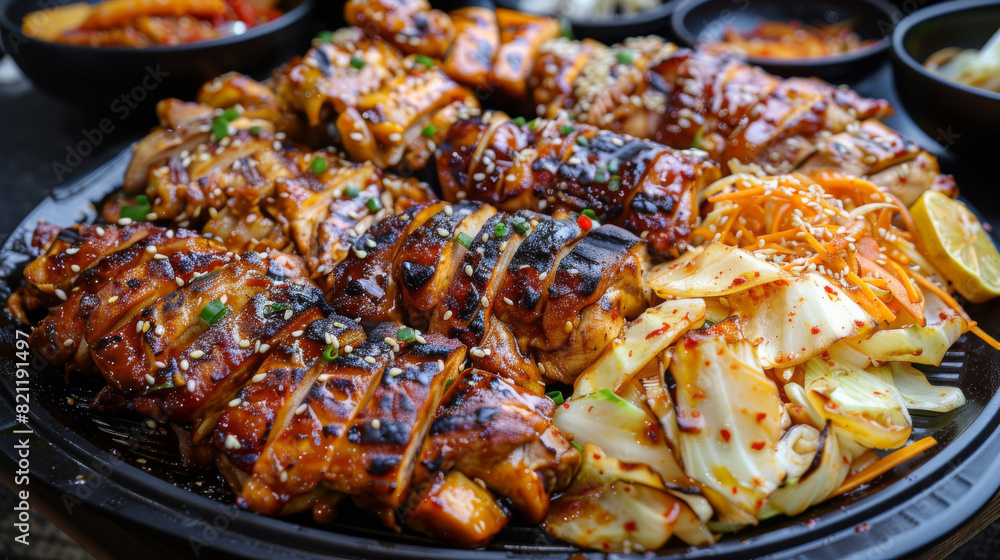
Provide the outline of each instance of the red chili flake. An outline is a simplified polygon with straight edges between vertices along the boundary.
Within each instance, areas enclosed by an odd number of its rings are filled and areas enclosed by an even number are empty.
[[[720,434],[724,441],[728,443],[730,441],[731,435],[729,431],[725,429],[720,429]]]
[[[942,321],[947,320],[948,316],[944,312],[940,312],[939,315],[939,317]]]
[[[568,402],[564,402],[562,406],[567,409],[571,408],[570,407],[570,403]]]
[[[697,341],[693,338],[688,336],[685,340],[684,345],[686,349],[692,349],[696,347],[697,345]]]
[[[825,291],[830,294],[836,294],[836,291],[830,286],[824,286]]]
[[[579,227],[584,231],[589,231],[592,227],[593,224],[591,219],[588,216],[580,215],[577,220]]]
[[[700,411],[696,409],[691,411],[691,416],[692,418],[696,418],[700,417]]]
[[[806,526],[810,528],[816,525],[818,522],[815,518],[811,518],[806,521]]]
[[[738,489],[735,485],[732,489],[732,493],[735,495],[738,494]]]
[[[731,287],[739,286],[746,282],[746,279],[742,277],[737,277],[733,279]]]
[[[763,412],[761,412],[756,415],[756,420],[758,423],[764,420],[767,416],[767,414]]]
[[[670,324],[664,323],[662,327],[651,332],[645,337],[647,340],[661,335],[665,333],[670,330]]]
[[[860,524],[856,526],[855,531],[858,533],[864,533],[870,530],[872,527],[870,523],[865,522]]]
[[[864,322],[860,320],[856,320],[855,323],[856,326],[859,327],[859,328],[864,326],[865,324]]]
[[[631,521],[626,522],[624,525],[625,530],[628,531],[633,532],[637,530],[637,523],[634,521],[629,520]]]
[[[756,441],[752,443],[751,443],[750,447],[754,450],[760,451],[761,450],[765,447],[766,443],[763,441]]]
[[[814,326],[811,330],[812,334],[814,334],[815,335],[820,333],[821,331],[820,327],[818,326]]]

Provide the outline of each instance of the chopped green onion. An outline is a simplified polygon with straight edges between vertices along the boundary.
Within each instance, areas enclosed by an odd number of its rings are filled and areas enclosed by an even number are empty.
[[[163,390],[174,388],[175,386],[172,375],[168,377],[167,381],[159,385],[147,387],[147,388],[143,390],[142,395],[146,395],[157,392]]]
[[[214,300],[205,305],[205,306],[200,313],[201,320],[211,325],[218,323],[228,312],[228,307],[219,300]]]
[[[578,119],[576,115],[571,114],[567,114],[566,117],[569,121],[574,122],[576,122]]]
[[[322,31],[315,37],[314,41],[324,43],[331,43],[333,38],[334,32],[326,30],[328,31]]]
[[[281,303],[272,303],[265,308],[265,315],[268,316],[272,315],[275,313],[287,310],[291,308],[291,306],[287,304]]]
[[[589,141],[586,137],[582,136],[577,136],[575,140],[577,144],[583,147],[588,147],[589,145]]]
[[[546,396],[553,400],[557,406],[564,404],[564,397],[560,391],[551,391],[546,393]]]
[[[360,192],[359,188],[354,185],[348,185],[345,190],[346,196],[351,199],[359,197]]]
[[[532,131],[536,131],[539,125],[538,119],[537,118],[532,120],[527,123],[528,128]]]
[[[574,35],[571,23],[568,18],[560,18],[559,21],[560,36],[570,40],[574,40]]]
[[[588,208],[581,211],[581,215],[586,216],[592,219],[592,220],[597,219],[597,217],[595,211],[589,208]]]
[[[456,238],[459,243],[463,246],[468,249],[471,245],[473,241],[472,237],[467,234],[463,232],[459,232]]]
[[[377,197],[371,197],[365,204],[370,212],[375,213],[382,209],[382,206],[380,202]]]
[[[444,389],[446,390],[453,384],[455,379],[454,378],[450,378],[445,382]]]
[[[608,184],[608,190],[613,192],[620,190],[620,181],[617,175],[613,176]]]
[[[583,449],[581,445],[575,441],[572,441],[571,444],[578,452],[582,454],[583,453]]]
[[[616,158],[612,158],[608,163],[607,170],[612,174],[617,174],[620,169],[620,161]]]
[[[605,181],[607,177],[605,172],[599,170],[595,172],[595,182],[601,183],[605,182]]]
[[[519,116],[512,120],[514,124],[520,127],[525,125],[527,120],[523,117]]]
[[[437,133],[437,129],[436,125],[432,124],[428,124],[428,125],[424,127],[422,131],[422,135],[427,138],[433,137]]]
[[[229,135],[229,128],[230,121],[224,118],[224,116],[218,116],[213,119],[212,126],[212,139],[217,142]]]
[[[507,225],[502,222],[495,225],[494,230],[494,235],[499,238],[503,238],[507,235],[508,231]]]
[[[135,204],[128,206],[122,206],[120,210],[120,218],[128,218],[134,221],[146,221],[147,215],[151,212],[152,208],[148,198],[146,195],[138,195],[135,199]]]
[[[631,50],[621,50],[616,53],[616,57],[619,63],[626,64],[632,64],[634,60],[634,56]]]
[[[434,66],[434,60],[427,56],[426,55],[418,54],[415,58],[417,63],[429,68]]]
[[[350,62],[351,66],[357,69],[360,69],[364,67],[366,63],[365,60],[359,57],[351,57]]]
[[[237,119],[240,115],[238,111],[233,107],[229,107],[223,112],[221,116],[230,122]]]
[[[311,168],[312,172],[318,175],[323,173],[327,170],[328,166],[327,162],[325,158],[321,156],[317,156],[312,159]]]
[[[565,136],[566,135],[571,134],[575,129],[573,126],[569,125],[562,125],[559,129],[560,134]]]
[[[520,216],[517,216],[512,219],[512,225],[517,232],[521,234],[526,234],[528,230],[530,225],[526,219]]]
[[[404,342],[411,342],[416,340],[416,334],[413,328],[405,327],[399,329],[397,333],[397,341]]]
[[[699,128],[691,142],[691,149],[702,149],[704,128]]]
[[[256,125],[254,125],[249,128],[250,133],[254,136],[259,136],[262,130],[260,126]]]
[[[336,347],[332,344],[331,344],[325,348],[323,354],[324,361],[331,362],[335,360],[339,357],[339,347]]]

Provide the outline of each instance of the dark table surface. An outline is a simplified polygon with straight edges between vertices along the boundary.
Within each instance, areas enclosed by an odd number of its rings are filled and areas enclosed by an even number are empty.
[[[32,208],[61,185],[82,177],[126,148],[154,124],[152,104],[137,108],[124,118],[111,111],[111,98],[107,110],[80,111],[34,88],[23,77],[8,58],[0,61],[0,216],[0,243]],[[866,79],[854,85],[862,94],[887,98],[896,105],[898,112],[888,123],[939,156],[946,171],[955,174],[964,194],[978,209],[986,221],[1000,225],[1000,205],[990,196],[986,162],[959,162],[918,129],[899,106],[893,88],[890,68],[888,63]],[[62,525],[61,529],[87,545],[88,553],[40,515],[34,515],[32,532],[36,537],[32,547],[13,544],[13,495],[0,484],[0,554],[12,558],[55,559],[73,560],[103,555],[98,537],[78,527]],[[959,530],[923,554],[927,558],[954,558],[983,559],[1000,557],[1000,498],[998,494]],[[109,135],[98,130],[99,122],[113,117],[114,129]]]

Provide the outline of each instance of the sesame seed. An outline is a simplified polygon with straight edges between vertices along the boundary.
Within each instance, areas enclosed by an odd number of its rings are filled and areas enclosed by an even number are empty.
[[[355,252],[355,256],[359,259],[363,259],[367,257],[368,255],[367,251],[361,250],[356,250]]]
[[[287,482],[288,478],[288,474],[287,471],[282,471],[279,477],[280,481],[283,483]],[[377,15],[381,15],[380,12],[379,14],[375,14]]]
[[[369,248],[377,248],[377,243],[372,239],[370,238],[365,241],[365,245]]]
[[[453,314],[452,310],[448,309],[443,315],[443,319],[445,320],[449,320],[453,315]]]
[[[466,264],[464,268],[464,272],[466,275],[471,277],[473,275],[474,271],[473,267],[469,264]]]
[[[225,446],[227,449],[236,450],[241,448],[240,442],[231,434],[227,434],[225,441]]]
[[[284,314],[283,317],[286,321],[291,319],[294,314],[293,310],[291,309],[287,309]]]
[[[450,217],[452,216],[454,211],[452,206],[447,206],[444,208],[444,212],[446,216]]]
[[[397,367],[389,368],[389,372],[390,376],[394,376],[394,377],[402,374],[403,370],[402,369]]]
[[[376,363],[376,359],[374,357],[370,356],[365,356],[364,359],[364,361],[370,364],[374,364]]]
[[[184,371],[188,371],[189,367],[189,363],[187,359],[182,359],[179,365],[181,370]]]
[[[226,304],[228,300],[228,295],[226,294],[224,294],[220,299],[219,301],[224,304]]]
[[[489,307],[489,301],[487,297],[486,296],[482,296],[480,300],[481,305],[484,307]]]
[[[513,301],[508,297],[504,297],[503,300],[507,305],[512,306],[514,305]]]
[[[308,404],[304,403],[297,407],[295,411],[295,415],[300,415],[304,413],[308,410]]]
[[[418,332],[415,336],[415,338],[416,342],[420,344],[427,344],[427,343],[426,339],[420,334]]]
[[[573,328],[573,324],[571,321],[567,321],[564,327],[565,332],[568,333],[572,332]]]
[[[117,223],[121,226],[127,226],[133,223],[131,218],[124,217],[119,219]]]
[[[266,373],[258,373],[251,378],[251,382],[256,383],[260,382],[261,381],[266,377]]]
[[[473,175],[473,180],[479,182],[479,181],[483,181],[487,178],[485,174],[480,172]]]
[[[55,290],[55,295],[61,300],[65,301],[68,299],[66,294],[64,290],[57,288]]]
[[[243,339],[239,342],[239,346],[242,348],[249,348],[251,344],[249,340],[245,339]]]
[[[64,341],[63,345],[66,347],[70,347],[74,345],[74,340],[70,338],[68,338]]]
[[[156,381],[155,377],[154,377],[150,374],[147,373],[144,377],[145,377],[146,382],[151,385],[155,383]]]
[[[265,353],[270,349],[270,345],[266,343],[262,343],[264,344],[260,344],[258,351],[261,353]]]
[[[377,430],[381,428],[381,423],[379,419],[372,419],[371,424],[372,428]]]
[[[194,392],[196,389],[196,383],[194,379],[189,379],[186,385],[186,389],[190,392]]]
[[[343,353],[345,354],[349,354],[353,352],[353,346],[348,344],[343,347]]]
[[[329,374],[324,373],[318,376],[317,379],[319,382],[324,383],[328,381],[332,376]]]
[[[397,142],[401,141],[402,137],[401,133],[396,132],[395,133],[391,133],[388,137],[391,142]]]
[[[229,407],[235,407],[239,406],[242,402],[242,399],[237,397],[237,398],[232,399],[228,404]]]
[[[81,271],[80,266],[76,264],[72,264],[70,267],[71,271],[75,273],[77,273]]]
[[[161,369],[165,369],[167,367],[166,363],[165,363],[161,361],[155,361],[154,364],[157,368]]]
[[[364,135],[362,133],[358,132],[351,132],[349,136],[352,140],[360,142],[364,139]]]
[[[154,333],[158,336],[163,336],[165,332],[165,328],[161,325],[156,325],[158,326],[154,329]]]
[[[119,297],[120,296],[115,295],[115,296],[110,297],[107,301],[112,304],[118,301]]]
[[[142,325],[142,332],[145,333],[149,331],[151,327],[151,323],[148,321],[144,321]]]
[[[166,255],[157,253],[155,254],[154,254],[153,258],[157,260],[166,260],[168,257]]]
[[[436,230],[438,235],[444,238],[449,237],[450,233],[447,229],[443,228],[439,228]]]
[[[179,287],[183,287],[185,284],[184,280],[180,277],[179,276],[174,278],[176,283]]]
[[[106,231],[101,227],[97,227],[96,230],[97,234],[99,237],[103,237],[106,233]]]
[[[486,356],[485,352],[480,348],[478,347],[473,347],[470,351],[470,352],[473,356],[478,358],[482,358]]]
[[[297,330],[292,332],[292,336],[295,338],[301,337],[304,332],[303,330]]]

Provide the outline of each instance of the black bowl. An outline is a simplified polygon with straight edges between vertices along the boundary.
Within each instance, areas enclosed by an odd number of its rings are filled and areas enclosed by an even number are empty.
[[[275,20],[252,28],[240,35],[182,45],[141,48],[76,46],[56,43],[25,36],[21,29],[23,17],[41,7],[37,0],[0,0],[0,25],[4,47],[28,78],[40,88],[70,103],[91,109],[109,109],[122,118],[142,106],[146,109],[152,100],[172,96],[191,98],[200,84],[227,71],[238,71],[258,75],[271,69],[306,47],[310,36],[307,29],[314,0],[288,0],[282,4],[286,13]],[[55,0],[45,6],[68,4],[78,0]]]
[[[611,17],[604,17],[589,19],[579,19],[569,18],[575,38],[590,38],[609,45],[620,42],[629,37],[640,36],[653,34],[663,35],[669,28],[669,20],[677,3],[675,0],[663,0],[662,4],[658,7],[632,14],[621,14]],[[507,8],[530,12],[538,12],[532,9],[531,0],[496,0],[496,4]],[[547,13],[543,15],[553,15]]]
[[[1000,26],[1000,1],[964,0],[941,4],[920,10],[902,20],[895,28],[892,38],[892,56],[896,89],[905,109],[922,130],[944,147],[960,155],[983,155],[996,149],[996,134],[1000,127],[1000,94],[960,84],[943,78],[924,68],[923,63],[931,54],[945,47],[980,48]]]
[[[878,42],[866,48],[840,55],[813,58],[781,59],[762,57],[747,57],[748,61],[780,76],[814,76],[830,80],[856,79],[871,71],[883,61],[889,46],[892,24],[902,16],[900,10],[885,0],[817,0],[806,2],[783,0],[686,0],[677,6],[671,19],[672,30],[678,38],[692,46],[721,39],[726,27],[732,27],[744,31],[752,30],[763,20],[786,21],[797,20],[805,24],[824,23],[830,24],[847,21],[853,22],[856,33],[864,40],[874,39]]]

